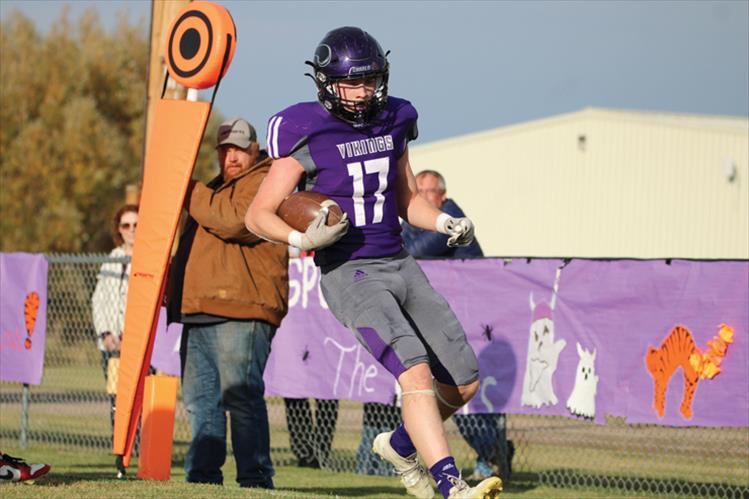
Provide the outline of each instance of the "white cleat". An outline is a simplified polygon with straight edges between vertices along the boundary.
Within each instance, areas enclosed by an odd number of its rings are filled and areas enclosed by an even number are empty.
[[[393,432],[389,432],[381,433],[375,437],[373,444],[373,451],[382,458],[393,465],[408,493],[420,499],[432,499],[434,496],[434,491],[429,480],[429,476],[427,472],[419,462],[416,453],[408,457],[402,457],[394,450],[390,444],[390,439]]]
[[[474,487],[470,487],[462,478],[458,477],[457,478],[450,477],[448,478],[453,485],[449,492],[448,499],[494,499],[499,498],[502,487],[502,481],[497,477],[490,477],[482,481]]]

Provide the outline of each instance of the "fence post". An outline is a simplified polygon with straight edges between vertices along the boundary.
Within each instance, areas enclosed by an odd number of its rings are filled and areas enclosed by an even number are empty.
[[[27,449],[28,433],[28,419],[29,405],[30,393],[28,384],[24,383],[22,389],[22,403],[21,422],[20,441],[20,445],[21,449]]]

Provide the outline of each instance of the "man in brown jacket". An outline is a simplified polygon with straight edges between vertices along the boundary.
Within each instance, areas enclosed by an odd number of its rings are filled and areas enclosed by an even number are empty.
[[[218,131],[217,147],[221,174],[206,185],[193,179],[184,203],[189,217],[170,270],[168,299],[169,321],[184,324],[181,348],[183,397],[190,420],[192,439],[185,461],[187,482],[223,484],[221,468],[226,458],[226,410],[230,415],[232,445],[237,467],[237,482],[244,487],[273,488],[273,467],[270,459],[269,426],[264,394],[263,374],[274,333],[287,311],[288,287],[288,251],[286,246],[263,241],[246,230],[244,216],[272,162],[259,147],[254,127],[242,119],[232,119],[222,124]]]

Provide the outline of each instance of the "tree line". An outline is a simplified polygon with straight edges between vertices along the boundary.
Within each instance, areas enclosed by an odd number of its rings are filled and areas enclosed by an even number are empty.
[[[149,41],[148,24],[145,19],[131,24],[123,14],[112,31],[104,30],[95,9],[88,10],[74,21],[64,9],[47,33],[38,31],[32,20],[18,11],[11,11],[0,27],[0,251],[57,252],[100,252],[112,249],[110,226],[115,211],[124,203],[126,186],[140,184],[144,137]],[[217,173],[214,145],[216,129],[222,118],[214,107],[201,147],[194,176],[205,181]]]

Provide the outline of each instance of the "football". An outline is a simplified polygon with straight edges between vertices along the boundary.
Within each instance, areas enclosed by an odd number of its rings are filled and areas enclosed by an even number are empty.
[[[309,225],[316,216],[321,208],[327,206],[329,211],[327,219],[327,225],[333,225],[339,222],[343,214],[341,209],[336,202],[321,193],[304,191],[293,193],[284,199],[280,205],[277,211],[278,216],[293,229],[303,232],[307,229]]]

